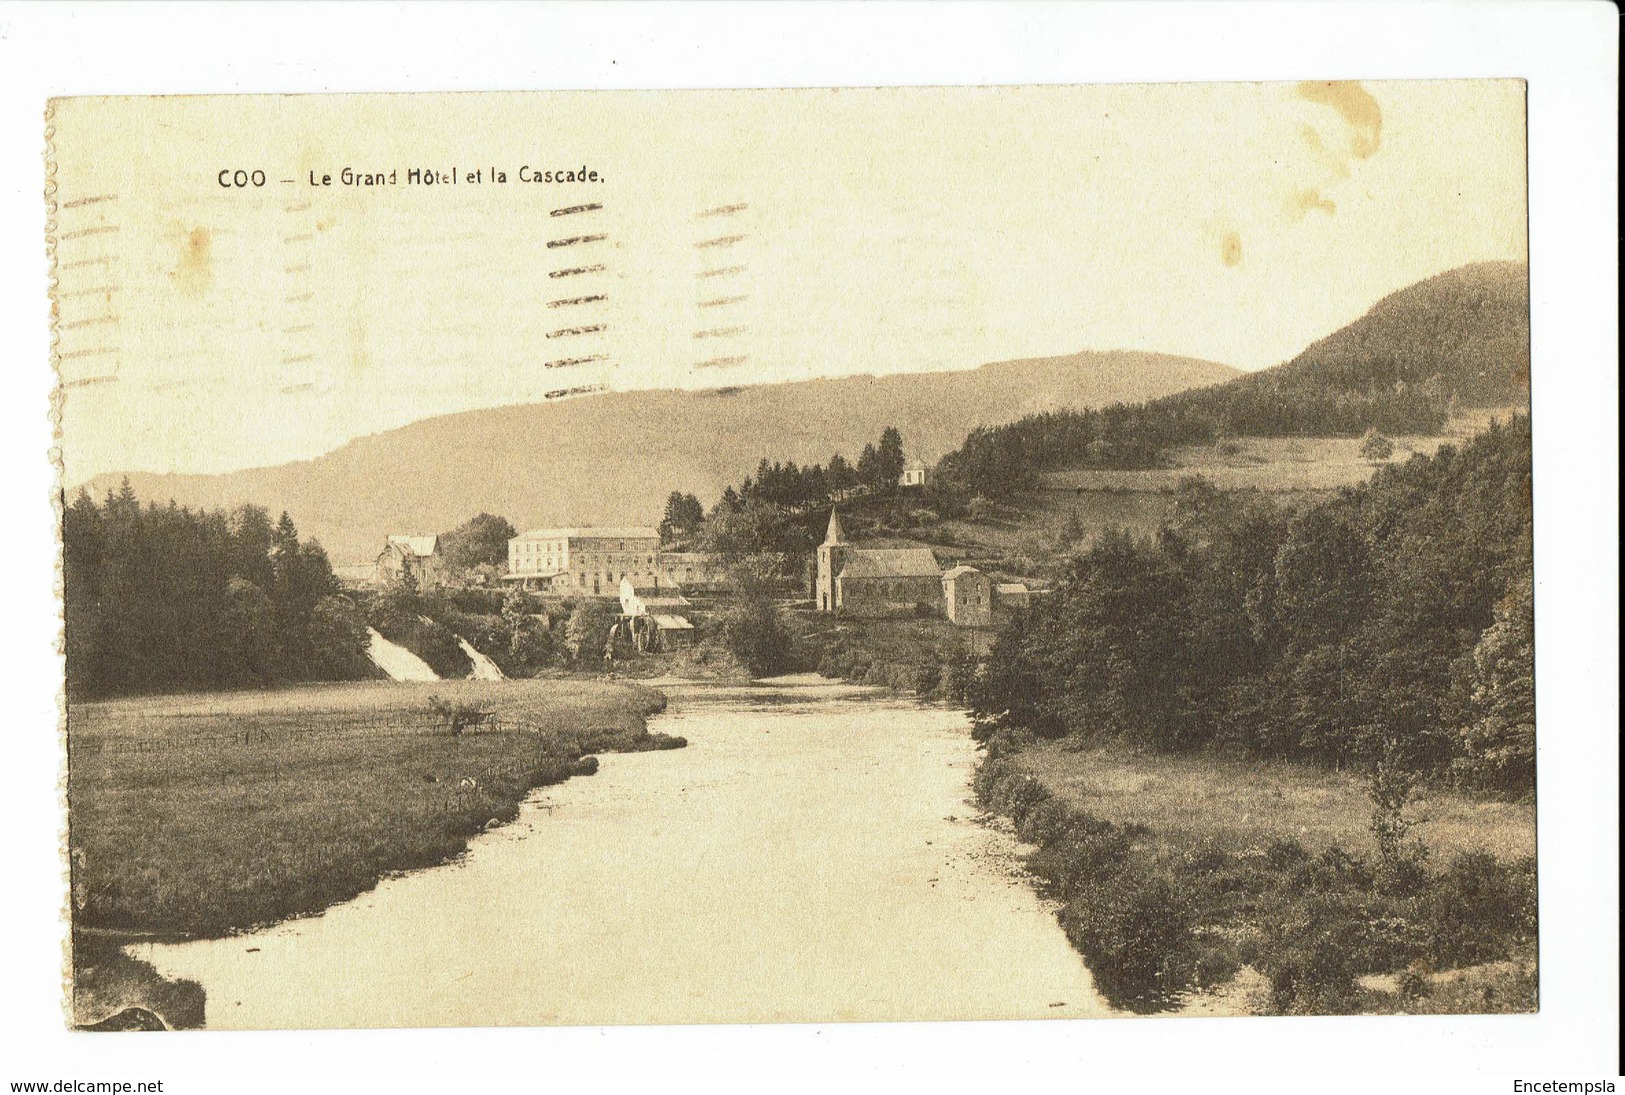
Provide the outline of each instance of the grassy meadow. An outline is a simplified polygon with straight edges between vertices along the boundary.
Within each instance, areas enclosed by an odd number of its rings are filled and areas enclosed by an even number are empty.
[[[1011,819],[1020,838],[1037,846],[1028,865],[1060,907],[1061,924],[1112,1002],[1136,1011],[1176,1011],[1182,1014],[1380,1014],[1529,1012],[1539,1005],[1535,935],[1535,806],[1433,789],[1421,790],[1403,810],[1413,826],[1398,857],[1380,855],[1372,830],[1373,806],[1366,782],[1357,776],[1301,764],[1228,758],[1212,752],[1183,757],[1112,745],[1073,749],[1059,743],[1038,743],[985,760],[975,782],[979,800]]]
[[[647,734],[644,718],[664,705],[659,693],[637,686],[575,681],[444,681],[421,684],[364,682],[238,693],[134,698],[72,705],[69,711],[69,802],[75,928],[167,937],[220,935],[325,908],[367,890],[388,873],[433,865],[458,855],[482,827],[514,817],[519,802],[532,788],[593,770],[592,753],[668,747],[681,741]],[[456,733],[429,708],[429,696],[494,714],[499,728]]]
[[[1365,779],[1358,774],[1255,758],[1230,758],[1210,752],[1189,756],[1136,752],[1120,745],[1072,750],[1059,743],[1042,743],[1017,753],[1014,763],[1037,778],[1066,805],[1122,825],[1143,825],[1173,844],[1187,845],[1206,840],[1231,853],[1265,847],[1274,840],[1293,839],[1317,854],[1332,846],[1360,850],[1371,843],[1371,804]],[[1536,854],[1534,803],[1517,803],[1438,790],[1422,790],[1407,809],[1415,837],[1425,842],[1437,857],[1448,858],[1463,852],[1485,852],[1507,861]]]

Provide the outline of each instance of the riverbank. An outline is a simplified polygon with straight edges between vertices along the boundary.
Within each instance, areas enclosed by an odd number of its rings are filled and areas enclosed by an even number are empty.
[[[116,968],[105,939],[219,936],[318,911],[370,889],[384,876],[440,863],[460,855],[473,835],[514,818],[519,803],[532,789],[596,770],[593,754],[670,748],[681,741],[647,733],[646,717],[664,708],[662,693],[635,685],[576,681],[444,681],[428,683],[349,683],[252,692],[146,697],[69,706],[69,801],[76,968]],[[491,713],[494,724],[456,734],[429,703],[429,697]]]
[[[1207,1014],[1495,1013],[1533,1011],[1536,1006],[1534,807],[1434,791],[1406,806],[1405,817],[1417,825],[1398,856],[1379,855],[1371,832],[1372,804],[1359,777],[1294,765],[1210,756],[1164,756],[1117,746],[1070,750],[1057,742],[1016,749],[997,739],[978,770],[975,787],[982,805],[1013,820],[1019,838],[1037,846],[1029,865],[1045,891],[1062,903],[1060,922],[1113,1004],[1138,1011]]]
[[[592,779],[567,781],[525,799],[515,823],[478,836],[455,865],[393,876],[359,899],[248,935],[131,949],[171,980],[195,981],[205,993],[209,1029],[753,1022],[799,1022],[1074,1018],[1110,1014],[1048,907],[1021,878],[1018,847],[1008,834],[978,822],[964,800],[977,753],[962,711],[810,677],[780,677],[743,686],[673,685],[668,709],[648,725],[693,743],[679,752],[610,757]]]

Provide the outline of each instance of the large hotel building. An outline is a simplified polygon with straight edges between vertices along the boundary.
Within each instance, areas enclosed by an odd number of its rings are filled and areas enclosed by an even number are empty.
[[[645,527],[589,527],[527,530],[509,541],[509,572],[504,579],[529,588],[546,589],[558,593],[617,597],[622,578],[629,578],[637,585],[653,585],[657,578],[658,530]]]

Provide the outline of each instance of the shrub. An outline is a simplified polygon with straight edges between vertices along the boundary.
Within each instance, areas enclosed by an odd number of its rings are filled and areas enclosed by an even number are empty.
[[[1423,972],[1413,966],[1408,967],[1399,974],[1397,980],[1398,993],[1402,1001],[1409,1003],[1419,1000],[1427,996],[1431,990],[1431,982]]]
[[[1334,844],[1312,859],[1306,861],[1289,876],[1288,884],[1292,889],[1302,892],[1334,893],[1341,892],[1367,892],[1373,888],[1373,879],[1362,858],[1351,855]]]
[[[1087,959],[1099,985],[1109,998],[1135,1010],[1153,1010],[1170,995],[1187,987],[1196,970],[1193,911],[1169,876],[1123,871],[1079,892],[1062,910],[1062,925],[1069,939]]]
[[[917,694],[923,697],[937,693],[943,675],[942,667],[934,663],[918,663],[911,668],[911,688]]]
[[[1469,852],[1455,856],[1448,869],[1440,874],[1419,901],[1419,912],[1427,937],[1427,957],[1440,968],[1474,964],[1506,958],[1513,942],[1533,938],[1536,928],[1536,884],[1531,862],[1508,867],[1487,853]]]
[[[474,703],[458,703],[445,700],[434,694],[427,696],[426,703],[433,717],[453,734],[460,734],[467,728],[483,722],[491,713]]]
[[[1017,837],[1025,843],[1042,845],[1049,841],[1066,827],[1069,819],[1069,813],[1063,805],[1051,798],[1046,798],[1030,806],[1015,827]]]
[[[1374,427],[1367,429],[1362,437],[1359,451],[1362,458],[1372,462],[1380,462],[1385,461],[1392,457],[1394,450],[1394,444],[1390,439],[1379,432]]]
[[[1080,814],[1072,814],[1061,834],[1042,846],[1029,859],[1029,867],[1037,875],[1047,881],[1061,900],[1070,900],[1082,889],[1108,879],[1125,867],[1133,842],[1123,830],[1109,823]]]
[[[1265,851],[1265,861],[1270,869],[1283,872],[1292,871],[1302,867],[1309,862],[1310,854],[1298,840],[1289,838],[1273,840]]]
[[[1362,974],[1387,971],[1409,964],[1425,947],[1424,933],[1394,905],[1365,892],[1320,892],[1283,904],[1273,922],[1265,925],[1257,963],[1270,980],[1272,1002],[1277,1010],[1289,1014],[1347,1013],[1357,1007],[1355,978]]]

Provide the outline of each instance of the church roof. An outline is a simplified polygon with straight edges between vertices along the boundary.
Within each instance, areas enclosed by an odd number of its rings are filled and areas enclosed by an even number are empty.
[[[834,545],[844,543],[844,532],[839,517],[838,510],[832,507],[824,545]]]
[[[847,578],[940,577],[941,569],[932,552],[925,548],[910,549],[853,549],[847,554],[840,577]]]

